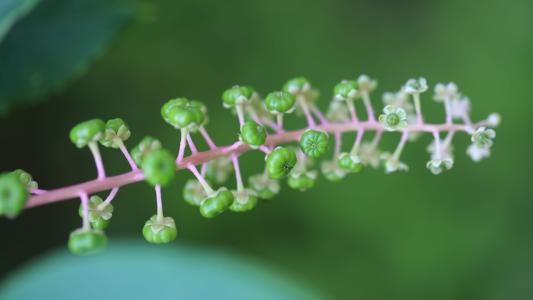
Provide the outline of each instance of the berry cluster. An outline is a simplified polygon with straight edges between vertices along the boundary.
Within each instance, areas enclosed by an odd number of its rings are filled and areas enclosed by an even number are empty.
[[[26,208],[78,197],[82,201],[79,210],[82,226],[71,233],[68,244],[69,249],[75,254],[88,254],[103,249],[108,241],[103,231],[108,226],[113,213],[112,201],[122,186],[144,180],[155,189],[156,213],[147,220],[142,229],[145,240],[155,244],[168,243],[177,237],[176,221],[163,213],[162,188],[171,182],[177,170],[189,170],[195,177],[186,182],[183,189],[183,200],[198,209],[204,218],[213,218],[227,210],[243,213],[254,208],[263,200],[272,199],[280,190],[280,180],[287,179],[287,186],[302,191],[314,187],[319,172],[313,168],[317,159],[325,157],[334,142],[333,157],[322,161],[319,168],[326,180],[337,181],[352,173],[357,173],[366,168],[381,168],[387,173],[409,170],[408,166],[399,159],[407,142],[414,141],[423,133],[430,133],[434,140],[428,147],[430,158],[426,165],[431,174],[439,174],[452,168],[454,163],[452,141],[456,132],[465,132],[471,135],[472,142],[466,153],[476,162],[489,156],[495,134],[493,128],[501,122],[498,114],[492,114],[485,120],[473,124],[470,119],[470,100],[460,93],[455,83],[437,84],[434,89],[434,100],[445,105],[446,120],[438,125],[424,122],[421,106],[421,95],[429,89],[425,78],[411,79],[397,92],[383,94],[384,108],[379,116],[375,115],[369,94],[377,88],[377,82],[363,74],[355,80],[343,80],[334,87],[332,100],[325,116],[316,104],[319,94],[304,77],[288,80],[280,91],[271,92],[262,100],[259,94],[250,86],[233,86],[222,94],[222,105],[237,115],[240,131],[239,140],[228,146],[216,146],[206,129],[208,120],[207,109],[202,102],[185,98],[170,99],[161,107],[161,115],[164,121],[179,131],[181,139],[176,157],[164,148],[159,140],[151,136],[144,137],[130,152],[124,144],[132,135],[127,125],[121,118],[104,121],[95,119],[77,124],[70,132],[70,140],[78,148],[90,148],[97,170],[97,179],[54,190],[42,190],[27,171],[17,170],[0,175],[0,215],[14,217]],[[116,176],[107,176],[98,145],[122,151],[132,170]],[[250,176],[246,187],[240,170],[239,156],[250,150],[262,151],[265,156],[264,172]],[[399,143],[392,153],[379,149],[380,140],[385,132],[400,132]],[[288,130],[284,128],[284,117],[294,112],[306,119],[306,125],[304,129]],[[356,132],[355,141],[349,151],[343,151],[342,134]],[[198,151],[193,138],[196,134],[200,135],[210,148],[205,151]],[[234,173],[237,188],[229,189],[223,185]],[[359,101],[366,112],[366,120],[361,120],[357,112]],[[110,190],[105,200],[93,194]],[[365,133],[373,133],[371,139],[365,139]],[[188,148],[191,155],[185,155]]]

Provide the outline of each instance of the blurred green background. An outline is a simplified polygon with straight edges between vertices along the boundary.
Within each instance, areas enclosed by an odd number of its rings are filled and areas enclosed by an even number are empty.
[[[1,145],[0,170],[22,168],[31,172],[43,188],[52,188],[93,178],[95,172],[89,152],[77,150],[68,140],[68,132],[76,122],[95,117],[105,119],[120,116],[130,124],[133,135],[128,145],[132,146],[147,134],[158,136],[169,149],[177,149],[179,135],[159,118],[159,106],[170,97],[184,96],[203,100],[209,107],[211,133],[217,143],[226,144],[236,139],[237,121],[229,121],[230,113],[221,107],[220,92],[236,83],[251,85],[263,94],[281,87],[287,78],[304,75],[323,93],[319,105],[326,109],[334,83],[366,73],[379,79],[381,85],[372,100],[380,104],[382,91],[395,91],[411,76],[426,76],[430,83],[453,81],[472,99],[474,121],[498,111],[503,117],[491,158],[476,165],[465,154],[469,137],[460,134],[455,138],[456,164],[452,171],[436,177],[425,170],[427,138],[408,146],[402,159],[411,166],[411,172],[386,176],[370,169],[334,184],[322,179],[312,191],[301,193],[285,188],[277,198],[246,214],[228,213],[209,221],[181,200],[181,187],[190,174],[182,171],[172,185],[164,190],[165,212],[175,218],[181,234],[171,249],[181,244],[227,250],[238,256],[251,257],[312,287],[332,299],[533,299],[533,196],[531,176],[533,145],[528,119],[533,109],[530,90],[533,77],[533,2],[528,0],[444,1],[365,0],[171,1],[144,2],[104,2],[84,21],[81,9],[50,28],[49,37],[39,32],[36,39],[22,33],[17,41],[17,23],[2,42],[25,46],[0,51],[0,98],[11,99],[16,77],[25,78],[24,69],[40,58],[61,71],[67,61],[77,65],[74,76],[31,104],[25,99],[42,94],[39,90],[52,75],[34,78],[29,88],[21,84],[21,100],[0,117]],[[15,220],[0,219],[0,278],[6,278],[18,267],[52,249],[65,246],[69,232],[79,226],[78,201],[69,201],[27,211]],[[116,213],[107,232],[111,243],[122,236],[141,240],[140,228],[155,209],[153,191],[144,183],[122,189],[114,203]],[[118,151],[102,151],[109,173],[118,173],[129,168]],[[248,176],[260,171],[263,164],[260,153],[245,155],[243,171]],[[440,121],[442,108],[425,95],[423,107],[427,117]],[[48,10],[40,24],[55,23],[54,10]],[[392,150],[397,137],[391,136],[383,145]],[[111,15],[98,14],[114,4]],[[303,124],[299,119],[288,124],[295,126]],[[64,5],[69,1],[47,0]]]

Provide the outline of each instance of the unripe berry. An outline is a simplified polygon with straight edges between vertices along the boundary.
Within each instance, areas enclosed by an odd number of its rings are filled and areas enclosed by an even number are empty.
[[[249,211],[256,207],[258,203],[258,199],[256,195],[255,191],[248,189],[244,189],[240,191],[233,191],[234,200],[229,209],[235,212],[244,212]]]
[[[157,139],[154,138],[150,136],[145,136],[138,145],[131,150],[131,155],[133,159],[138,166],[141,166],[144,159],[147,155],[153,151],[158,150],[162,148],[161,142]]]
[[[70,235],[68,243],[68,247],[71,252],[75,254],[82,255],[97,253],[105,248],[107,244],[107,239],[105,235],[102,231],[98,230],[91,230],[80,229],[73,231]]]
[[[254,93],[253,88],[246,86],[240,86],[236,85],[231,88],[225,91],[222,96],[223,106],[227,108],[233,107],[237,104],[246,102],[250,101]]]
[[[21,181],[18,176],[14,173],[9,173],[0,175],[0,215],[5,215],[11,217],[18,215],[24,207],[28,198],[28,192],[25,185]]]
[[[234,200],[233,193],[225,188],[221,188],[213,195],[205,199],[200,206],[200,212],[203,217],[208,218],[212,218],[218,215],[230,207]]]
[[[265,143],[267,134],[265,127],[262,126],[253,121],[246,121],[241,127],[240,140],[244,143],[249,145],[253,148],[256,148],[260,146]]]
[[[297,160],[296,154],[293,151],[283,147],[278,147],[268,154],[266,158],[266,169],[269,176],[273,179],[281,179],[285,177],[289,174],[296,164]]]
[[[300,146],[303,152],[308,156],[312,158],[317,158],[321,156],[326,153],[329,147],[329,137],[327,133],[323,131],[309,129],[304,132],[300,138]]]
[[[145,224],[142,231],[145,239],[147,242],[155,244],[161,244],[168,243],[174,240],[177,236],[177,230],[174,219],[170,217],[163,217],[159,219],[157,215],[153,215]]]
[[[287,181],[288,185],[290,188],[302,191],[306,190],[314,186],[316,178],[316,172],[308,172],[301,174],[293,172],[289,176],[288,180]]]
[[[105,128],[103,136],[100,140],[101,144],[106,147],[119,148],[122,143],[128,139],[132,135],[126,123],[120,118],[117,118],[106,121]]]
[[[173,156],[165,149],[160,149],[150,152],[144,159],[142,166],[142,170],[145,176],[147,181],[152,185],[159,185],[164,186],[168,184],[173,178],[176,171],[176,167]]]
[[[103,208],[98,207],[103,203],[103,199],[98,196],[91,196],[89,200],[89,220],[92,228],[101,230],[106,229],[112,216],[114,208],[111,204],[106,204]],[[79,208],[79,213],[80,217],[83,217],[83,207],[81,204]]]
[[[80,123],[71,129],[70,134],[70,139],[78,148],[82,148],[86,146],[91,142],[97,142],[101,137],[102,139],[105,127],[105,123],[99,119],[93,119]]]
[[[272,199],[280,190],[280,186],[278,181],[270,178],[264,174],[258,174],[251,176],[248,180],[250,186],[256,193],[259,198],[267,200]]]
[[[265,108],[270,112],[274,114],[289,113],[293,111],[295,107],[295,99],[292,94],[285,92],[279,91],[277,92],[273,92],[267,95],[265,102]]]
[[[354,80],[343,80],[334,87],[334,95],[336,99],[342,100],[349,99],[353,99],[357,97],[358,95],[358,83]]]
[[[358,172],[362,170],[363,169],[363,165],[361,161],[357,155],[353,155],[345,152],[339,155],[337,159],[338,165],[345,170],[352,172]]]

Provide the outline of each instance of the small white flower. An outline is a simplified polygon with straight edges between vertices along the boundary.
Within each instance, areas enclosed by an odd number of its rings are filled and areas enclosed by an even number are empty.
[[[365,165],[369,165],[374,168],[375,168],[379,167],[380,157],[380,150],[370,143],[366,142],[363,142],[360,146],[358,151],[360,159]]]
[[[493,142],[493,140],[496,136],[496,132],[492,129],[488,129],[485,127],[481,127],[476,130],[476,131],[472,136],[471,138],[472,142],[480,147],[484,147],[488,148],[492,146]]]
[[[387,105],[383,110],[384,114],[379,115],[379,120],[384,126],[386,130],[390,131],[394,131],[404,129],[407,125],[407,115],[404,109],[391,105]]]
[[[412,95],[413,94],[420,94],[428,90],[427,80],[425,78],[421,77],[417,79],[409,79],[406,83],[402,88],[402,90],[404,93]]]
[[[489,147],[485,147],[479,146],[475,144],[471,144],[467,149],[466,153],[474,162],[478,162],[485,158],[488,158],[490,155],[490,149]]]
[[[363,74],[358,77],[357,82],[361,91],[371,92],[377,88],[377,81],[373,79],[372,79],[368,76]]]
[[[452,82],[451,82],[447,84],[440,83],[436,84],[436,85],[434,89],[434,98],[437,102],[441,102],[447,100],[451,100],[456,98],[459,96],[458,92],[458,88],[456,84]]]
[[[434,159],[444,158],[448,158],[453,160],[453,146],[454,145],[450,144],[441,143],[440,153],[437,153],[435,143],[434,139],[428,146],[426,150],[431,154],[431,159],[436,160]]]
[[[427,162],[426,166],[434,175],[438,175],[444,171],[449,170],[453,167],[454,161],[450,158],[444,158],[442,159],[433,159]]]
[[[381,160],[384,161],[385,173],[388,174],[395,172],[402,171],[408,171],[409,167],[404,163],[395,158],[389,153],[383,153],[381,156]]]
[[[326,114],[326,116],[330,121],[335,122],[344,122],[349,120],[350,116],[349,117],[349,112],[347,107],[344,103],[336,101],[331,101],[328,110]]]
[[[464,117],[465,116],[469,115],[470,111],[470,101],[468,97],[460,97],[452,99],[450,103],[451,109],[451,114],[453,118],[460,119]]]
[[[492,113],[488,116],[487,121],[488,126],[493,127],[498,127],[501,122],[501,116],[497,113]]]
[[[396,107],[400,107],[404,109],[408,114],[413,113],[414,113],[414,107],[412,103],[413,102],[408,101],[408,95],[401,91],[399,91],[395,93],[389,92],[385,92],[382,97],[382,100],[385,106],[388,105],[392,105]]]

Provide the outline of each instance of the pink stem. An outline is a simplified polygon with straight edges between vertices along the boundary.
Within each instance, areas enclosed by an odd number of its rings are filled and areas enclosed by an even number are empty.
[[[121,142],[119,147],[121,151],[125,157],[129,164],[132,170],[137,170],[138,168],[136,164],[133,160],[129,152],[123,143],[122,144]]]
[[[363,101],[366,108],[367,113],[368,117],[368,121],[372,122],[376,120],[375,118],[375,114],[373,108],[371,104],[370,96],[369,96],[368,92],[364,92],[363,94],[362,92]]]
[[[342,133],[340,132],[335,132],[335,147],[334,154],[336,158],[341,152],[342,144]]]
[[[409,135],[409,131],[404,131],[401,136],[400,142],[399,143],[394,153],[393,154],[393,158],[397,160],[399,159],[407,140]]]
[[[155,188],[156,197],[157,213],[157,219],[158,221],[162,221],[164,216],[163,213],[162,199],[161,192],[161,187],[160,185],[156,185]]]
[[[191,134],[187,134],[187,142],[192,153],[192,154],[196,154],[198,151],[196,146],[193,141],[191,136],[189,135]]]
[[[433,134],[432,132],[435,142],[435,148],[436,158],[439,159],[441,158],[441,145],[440,136],[438,131],[433,131]]]
[[[451,104],[450,99],[445,99],[444,102],[445,108],[446,120],[446,124],[452,124],[452,119]]]
[[[258,149],[264,153],[267,154],[269,154],[271,151],[267,146],[263,145],[261,145]]]
[[[217,147],[204,127],[200,127],[200,129],[199,130],[202,136],[208,145],[209,148],[212,149],[216,149]]]
[[[231,158],[233,165],[236,178],[237,188],[238,191],[242,191],[244,188],[242,180],[240,168],[237,156],[238,155],[234,154],[231,157]]]
[[[93,156],[97,170],[97,179],[102,180],[106,178],[106,175],[105,170],[100,152],[98,146],[97,142],[90,142],[88,145],[91,152]]]
[[[46,190],[40,189],[33,189],[29,192],[36,195],[41,195],[47,192]]]
[[[95,193],[137,182],[144,180],[144,176],[140,170],[136,170],[119,175],[107,177],[103,180],[96,179],[85,182],[48,191],[40,195],[34,195],[29,198],[26,205],[27,208],[34,207],[69,199],[78,198],[81,192],[90,193]],[[198,153],[185,158],[180,162],[175,163],[178,170],[204,163],[219,157],[234,153],[239,154],[252,150],[249,146],[241,144],[237,142],[231,145]],[[412,132],[431,132],[436,131],[440,132],[457,131],[470,133],[472,129],[487,125],[487,121],[485,120],[472,125],[456,124],[413,124],[409,125],[403,130],[404,136]],[[333,133],[351,132],[363,129],[366,131],[384,131],[383,125],[377,122],[364,122],[354,123],[348,122],[346,123],[333,123],[317,126],[317,130]],[[289,131],[269,135],[264,145],[271,148],[279,144],[297,141],[306,129],[301,129],[297,130]]]
[[[329,121],[327,119],[318,108],[316,105],[312,105],[314,106],[311,106],[311,111],[316,115],[319,120],[321,124],[321,125],[325,125],[329,124]]]
[[[185,148],[187,144],[187,140],[188,130],[186,129],[181,129],[181,134],[180,138],[179,151],[177,156],[176,163],[180,163],[183,159],[185,151]]]
[[[362,140],[362,138],[364,134],[365,130],[363,129],[359,130],[358,129],[356,139],[352,148],[351,152],[353,153],[357,153],[358,148]]]
[[[204,190],[208,196],[210,196],[214,194],[214,192],[213,190],[209,185],[203,176],[200,174],[195,166],[191,164],[190,163],[187,167],[193,174],[197,179],[204,189]]]
[[[356,112],[356,109],[354,104],[353,99],[348,99],[346,100],[347,104],[351,117],[351,119],[353,123],[357,123],[359,122],[358,119]]]
[[[100,204],[99,207],[101,209],[105,208],[105,207],[111,203],[111,202],[115,197],[119,190],[119,189],[120,188],[116,187],[114,188],[113,188],[108,196],[105,201]]]
[[[89,212],[89,206],[88,201],[89,203],[88,194],[84,192],[81,192],[79,196],[80,196],[82,207],[83,214],[82,215],[82,226],[83,230],[88,230],[90,229]]]
[[[309,108],[304,98],[300,96],[298,98],[298,102],[300,106],[302,109],[307,121],[308,127],[312,128],[313,129],[315,128],[316,124],[312,116]]]
[[[201,166],[201,176],[204,177],[206,176],[207,168],[207,163],[203,163]]]

